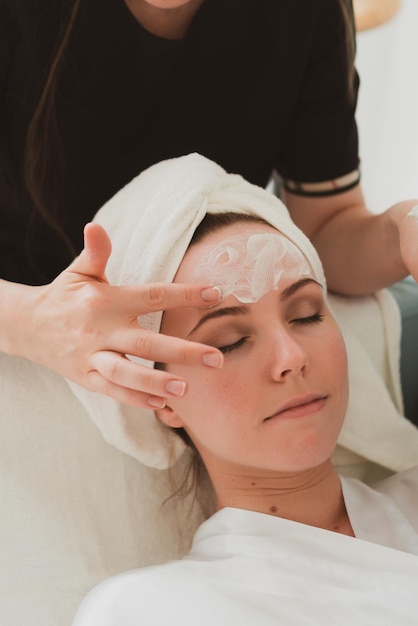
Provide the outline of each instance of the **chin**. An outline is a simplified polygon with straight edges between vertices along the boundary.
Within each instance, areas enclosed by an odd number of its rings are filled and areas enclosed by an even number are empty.
[[[287,466],[289,472],[301,472],[320,467],[329,463],[336,444],[333,441],[333,444],[328,446],[303,448],[294,451],[291,458],[289,455]]]

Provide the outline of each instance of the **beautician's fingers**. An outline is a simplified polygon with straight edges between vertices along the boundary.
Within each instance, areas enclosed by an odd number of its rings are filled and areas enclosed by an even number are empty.
[[[119,296],[114,298],[114,302],[117,306],[119,313],[127,316],[138,317],[147,313],[185,307],[208,308],[219,303],[220,297],[220,292],[217,288],[206,285],[175,283],[148,283],[150,284],[127,286],[114,286],[110,288]]]
[[[96,223],[88,223],[84,229],[84,248],[78,257],[72,262],[67,271],[82,275],[96,278],[97,280],[106,281],[105,272],[107,262],[111,253],[111,242],[107,233],[103,227]]]
[[[138,327],[136,328],[120,329],[107,338],[107,351],[125,354],[136,357],[140,357],[148,361],[185,365],[195,367],[206,365],[210,367],[221,367],[223,363],[223,355],[217,348],[200,343],[161,334]]]
[[[110,397],[116,401],[132,406],[140,408],[146,408],[152,410],[163,408],[167,402],[165,397],[151,396],[148,394],[124,387],[118,385],[112,382],[103,376],[97,371],[92,371],[90,375],[90,380],[89,385],[92,389],[96,389],[98,393],[101,393]]]
[[[206,366],[219,369],[223,364],[223,355],[217,348],[194,342],[139,329],[128,333],[119,333],[118,351],[110,349],[99,351],[91,355],[90,360],[91,366],[101,371],[104,376],[113,382],[134,389],[163,395],[167,394],[165,388],[158,381],[168,380],[167,376],[161,376],[159,371],[146,367],[146,376],[144,377],[144,369],[142,365],[126,359],[118,359],[121,353],[140,357],[148,361],[159,362],[170,364],[179,364],[194,367]]]
[[[220,297],[219,290],[209,286],[154,283],[145,285],[131,286],[109,286],[109,293],[106,293],[108,304],[120,313],[132,317],[138,317],[149,312],[181,307],[205,307],[212,306],[218,302]],[[85,286],[85,280],[90,281],[90,286],[95,283],[99,286],[104,283],[108,285],[105,273],[107,262],[111,253],[111,242],[105,230],[100,224],[90,223],[84,227],[84,249],[68,268],[58,277],[57,282],[61,279],[73,282],[73,286]],[[100,302],[97,292],[91,291],[89,300],[89,293],[85,294],[87,308],[92,304],[93,313],[97,313],[94,309],[95,302]]]
[[[120,402],[138,407],[151,409],[165,406],[167,397],[180,396],[184,395],[188,389],[185,381],[175,379],[166,373],[133,363],[126,358],[118,354],[109,352],[103,352],[97,354],[93,360],[97,368],[89,372],[89,380],[88,387],[97,392],[105,394]],[[136,389],[139,383],[143,391]],[[161,390],[161,395],[157,392]]]
[[[220,353],[215,348],[189,342],[182,344],[157,334],[152,337],[138,323],[137,317],[160,308],[185,307],[207,307],[219,302],[218,290],[202,285],[139,285],[135,287],[109,285],[105,275],[106,265],[111,249],[109,238],[103,228],[94,223],[86,227],[85,234],[86,246],[80,256],[49,285],[20,289],[16,303],[13,307],[13,322],[10,326],[7,349],[13,354],[19,355],[46,366],[72,381],[92,391],[99,391],[96,386],[98,379],[103,392],[115,398],[131,398],[131,403],[143,402],[153,381],[159,394],[166,391],[160,374],[151,373],[141,377],[137,364],[128,362],[125,355],[129,354],[149,360],[204,365],[209,358],[218,362]],[[109,351],[124,367],[109,365],[116,373],[107,378],[98,372],[94,363],[95,355]],[[142,386],[145,380],[145,392]]]
[[[220,295],[217,289],[209,286],[170,284],[155,283],[146,285],[113,287],[114,295],[108,294],[111,303],[116,304],[120,313],[125,313],[130,316],[139,316],[149,312],[181,307],[205,307],[212,306],[218,302]],[[92,278],[99,282],[107,283],[105,272],[107,262],[111,252],[111,242],[105,230],[100,224],[90,223],[84,227],[84,249],[68,268],[67,272],[75,274],[78,282],[83,278]]]
[[[418,204],[416,204],[406,215],[401,222],[400,227],[400,243],[402,258],[408,270],[415,280],[418,282]]]
[[[160,408],[165,405],[166,398],[184,396],[187,392],[187,382],[166,372],[135,363],[117,353],[103,351],[95,355],[91,360],[95,368],[89,374],[89,386],[102,394],[112,392],[112,397],[122,402],[146,408]]]

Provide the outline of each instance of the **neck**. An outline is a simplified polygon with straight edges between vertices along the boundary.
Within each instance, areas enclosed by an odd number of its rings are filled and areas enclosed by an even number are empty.
[[[347,515],[339,477],[329,460],[320,466],[296,473],[255,473],[248,469],[241,468],[235,473],[218,466],[215,472],[208,468],[209,473],[217,495],[217,508],[233,507],[265,513],[309,525],[353,536],[354,534]]]
[[[183,5],[175,8],[162,8],[156,7],[150,4],[145,0],[123,0],[128,8],[140,24],[151,33],[160,37],[168,39],[183,39],[191,22],[198,9],[204,0],[190,0]]]

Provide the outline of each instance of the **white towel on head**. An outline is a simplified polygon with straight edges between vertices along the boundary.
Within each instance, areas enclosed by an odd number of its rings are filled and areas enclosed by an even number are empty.
[[[146,170],[122,189],[97,213],[95,220],[104,226],[112,241],[112,254],[107,265],[107,277],[112,284],[131,284],[172,281],[197,227],[207,213],[218,213],[231,212],[253,214],[261,217],[277,228],[297,245],[304,253],[310,263],[319,282],[325,286],[325,280],[321,264],[315,251],[308,239],[293,223],[285,206],[278,198],[251,184],[238,175],[227,174],[220,166],[197,153],[162,162]],[[162,313],[153,315],[150,328],[159,332]]]
[[[125,285],[155,282],[172,282],[196,228],[207,213],[232,212],[254,214],[264,218],[294,242],[305,254],[312,267],[319,282],[326,285],[321,265],[315,251],[309,241],[291,220],[287,210],[281,201],[264,190],[249,183],[240,176],[227,174],[223,169],[211,161],[197,154],[187,156],[162,162],[141,173],[104,205],[94,218],[107,230],[112,242],[112,253],[107,266],[106,274],[111,284]],[[102,432],[106,440],[150,466],[164,468],[172,464],[184,450],[184,444],[178,437],[161,425],[151,410],[133,408],[119,403],[105,396],[92,393],[70,382],[72,388]],[[147,315],[147,328],[159,332],[162,313]]]
[[[321,263],[311,243],[292,221],[283,203],[272,194],[247,182],[239,175],[228,174],[213,162],[197,154],[187,156],[162,162],[143,172],[120,191],[97,213],[95,220],[104,226],[112,241],[112,254],[107,265],[107,276],[111,284],[122,285],[172,281],[196,228],[207,213],[233,212],[251,214],[261,217],[278,229],[300,248],[308,260],[318,281],[326,287]],[[107,441],[150,466],[164,468],[172,464],[182,452],[184,445],[176,435],[161,425],[151,410],[143,410],[120,404],[108,397],[92,393],[70,382],[74,392],[82,402]],[[148,315],[148,329],[159,331],[162,313]],[[365,416],[364,429],[368,428]],[[357,452],[363,456],[363,450]]]

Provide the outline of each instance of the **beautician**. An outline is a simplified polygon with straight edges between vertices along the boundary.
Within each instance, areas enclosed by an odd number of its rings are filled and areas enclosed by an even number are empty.
[[[361,189],[355,112],[358,80],[353,64],[354,46],[352,8],[350,0],[110,0],[104,3],[93,0],[0,0],[0,222],[0,350],[42,363],[83,386],[136,406],[161,406],[167,397],[185,394],[187,386],[183,378],[156,371],[148,373],[124,355],[213,367],[223,364],[218,350],[163,337],[153,338],[136,324],[138,314],[185,304],[205,307],[216,302],[216,293],[202,284],[192,289],[176,285],[161,287],[112,288],[106,281],[106,263],[111,250],[107,237],[93,225],[86,228],[83,253],[83,228],[102,204],[143,169],[163,159],[197,151],[252,182],[265,187],[273,171],[278,174],[280,193],[297,225],[309,236],[322,258],[330,290],[349,295],[370,293],[418,271],[413,252],[418,236],[418,221],[407,216],[418,201],[403,201],[375,216],[367,211]]]

